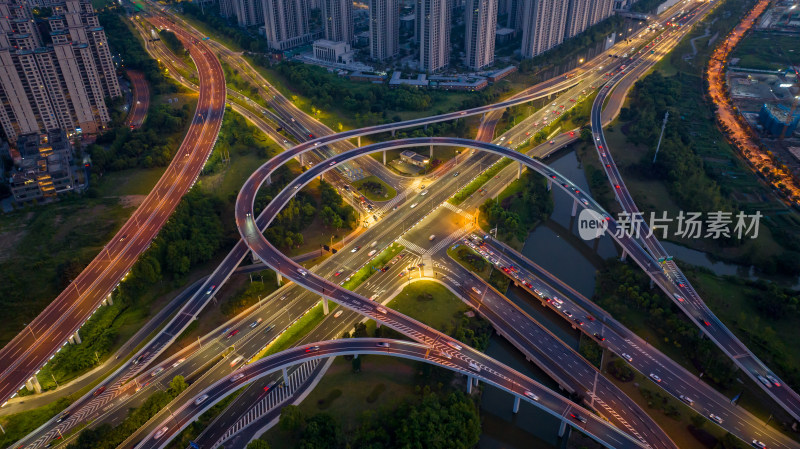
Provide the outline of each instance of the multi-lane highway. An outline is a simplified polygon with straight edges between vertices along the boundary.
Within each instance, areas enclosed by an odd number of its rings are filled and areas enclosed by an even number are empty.
[[[186,136],[175,157],[151,192],[114,237],[64,291],[20,333],[0,351],[0,402],[7,400],[76,332],[131,268],[142,252],[146,250],[183,196],[196,180],[216,141],[223,115],[225,100],[225,82],[221,67],[205,45],[187,42],[186,45],[199,70],[201,88],[196,111]]]
[[[716,316],[705,304],[699,295],[674,261],[666,260],[669,255],[649,227],[646,219],[641,222],[640,237],[651,256],[646,261],[633,258],[641,265],[648,265],[648,274],[686,315],[738,366],[758,385],[795,419],[800,420],[800,396],[793,390],[752,353]],[[620,81],[628,79],[630,83],[649,69],[663,55],[649,54],[645,53],[645,57],[634,62],[627,72],[619,72],[597,96],[592,107],[591,118],[591,126],[596,150],[617,199],[625,212],[642,216],[623,180],[615,163],[604,135],[602,111],[604,103],[612,90]],[[688,32],[692,24],[699,20],[701,13],[690,19],[689,24],[671,33],[665,40],[676,42]],[[658,266],[658,270],[651,270],[650,261],[655,258],[661,261]],[[708,9],[711,5],[705,5],[698,9]],[[617,87],[620,93],[625,90]]]
[[[145,119],[149,107],[150,97],[149,87],[144,76],[141,72],[134,70],[128,70],[127,73],[131,81],[132,93],[132,105],[125,123],[132,129],[136,129],[142,126]]]

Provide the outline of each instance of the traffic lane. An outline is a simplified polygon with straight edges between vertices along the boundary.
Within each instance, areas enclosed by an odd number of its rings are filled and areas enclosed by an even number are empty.
[[[429,355],[430,348],[422,344],[386,339],[347,339],[341,340],[318,342],[306,347],[287,350],[256,362],[221,380],[207,389],[203,394],[208,394],[208,398],[198,405],[189,400],[173,414],[174,427],[166,424],[167,429],[159,439],[154,439],[155,433],[150,433],[136,448],[156,448],[163,447],[170,437],[232,391],[254,380],[277,370],[284,366],[294,365],[311,359],[350,354],[394,355],[435,364],[469,375],[481,378],[486,382],[507,390],[573,426],[591,434],[601,434],[607,439],[607,443],[620,448],[637,448],[641,446],[614,428],[610,428],[599,418],[527,378],[521,377],[512,379],[495,376],[483,370],[475,373],[464,360],[456,359],[441,359]],[[570,413],[578,414],[584,418],[585,423],[569,418]],[[525,395],[526,390],[538,395],[538,400],[532,400]],[[389,347],[377,347],[385,342]]]
[[[573,290],[554,286],[553,277],[532,262],[516,254],[512,260],[509,251],[498,247],[494,240],[485,241],[487,247],[495,250],[492,256],[499,259],[502,266],[519,266],[522,280],[533,279],[531,287],[519,285],[562,318],[570,319],[563,312],[568,309],[585,323],[577,327],[591,337],[596,332],[605,339],[600,345],[605,346],[627,361],[638,371],[647,377],[651,372],[660,377],[663,382],[653,382],[677,398],[684,396],[693,399],[693,403],[688,405],[706,417],[711,413],[724,417],[723,427],[746,441],[754,437],[765,442],[770,447],[797,447],[797,444],[774,428],[765,429],[765,423],[743,409],[731,405],[730,400],[681,367],[610,317],[606,321],[607,313]],[[563,300],[561,308],[554,307],[552,303],[544,300],[553,297]],[[543,294],[544,298],[537,295],[537,290]],[[588,310],[583,306],[590,306]]]

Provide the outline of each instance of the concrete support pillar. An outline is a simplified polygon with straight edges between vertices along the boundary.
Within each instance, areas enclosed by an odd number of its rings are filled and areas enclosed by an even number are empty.
[[[261,262],[261,260],[255,251],[251,250],[250,253],[253,263],[257,263]]]
[[[300,153],[299,158],[300,165],[303,166],[304,164],[303,157],[303,153]]]
[[[550,179],[548,179],[547,184],[547,190],[548,192],[552,190],[552,180]]]
[[[289,384],[289,378],[286,367],[283,367],[282,370],[283,379],[284,385],[288,386]]]
[[[627,250],[623,248],[622,257],[621,255],[620,261],[624,262],[626,259],[628,254]]]
[[[430,153],[429,157],[432,161],[433,159],[433,145],[430,145]]]
[[[559,428],[558,435],[559,437],[563,437],[565,435],[566,429],[566,421],[562,420]]]
[[[481,117],[481,121],[482,123],[485,119],[486,113],[483,113]]]
[[[356,354],[358,353],[354,354],[354,359],[357,359],[358,358],[358,354]]]
[[[475,386],[478,386],[479,382],[479,378],[475,377],[473,377],[473,381]]]
[[[428,124],[425,124],[424,127],[424,131],[427,131]]]
[[[394,128],[391,132],[391,136],[394,137],[395,137],[395,132]]]
[[[473,384],[472,380],[472,376],[467,375],[467,394],[471,394],[472,392],[472,384]]]
[[[523,165],[520,161],[518,164],[518,168],[517,179],[519,180],[521,177],[523,166]]]
[[[520,398],[519,396],[515,396],[514,398],[514,402],[513,406],[512,411],[514,414],[518,413],[520,404]]]
[[[271,184],[271,175],[268,175],[266,179],[266,184],[269,185]]]
[[[576,200],[574,200],[571,215],[574,218],[577,212],[578,205],[578,201]]]
[[[652,278],[650,278],[649,285],[650,289],[653,289],[654,287],[654,282]]]
[[[101,301],[101,305],[106,306],[108,305],[108,299],[107,297],[105,298]]]
[[[34,390],[33,386],[32,381],[31,379],[28,379],[25,384],[25,386],[28,391],[32,391]]]
[[[107,305],[113,305],[114,303],[112,295],[109,295],[106,300],[107,301]]]
[[[276,277],[279,288],[282,283],[282,275],[280,272],[276,271]]]
[[[328,315],[329,313],[328,299],[322,296],[321,301],[323,307],[324,315]]]
[[[357,139],[357,147],[361,147],[361,136],[358,136]]]
[[[76,330],[76,331],[73,335],[69,337],[68,341],[72,344],[80,344],[82,341],[79,334],[79,331]]]
[[[38,394],[42,392],[42,388],[36,376],[34,375],[29,381],[32,385],[35,392],[36,393]]]
[[[383,151],[383,164],[386,165],[387,161],[387,151],[385,151],[387,150]]]

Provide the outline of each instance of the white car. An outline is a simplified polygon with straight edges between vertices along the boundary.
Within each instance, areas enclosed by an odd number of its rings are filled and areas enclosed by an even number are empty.
[[[195,399],[194,402],[195,405],[199,405],[205,401],[208,397],[208,395],[207,394],[203,394]]]
[[[459,351],[462,350],[462,347],[456,343],[455,343],[448,341],[447,340],[446,344],[451,347]]]
[[[239,373],[231,377],[231,382],[235,382],[244,377],[244,373]]]
[[[632,357],[626,353],[622,353],[621,356],[621,357],[629,362],[632,362]]]
[[[752,441],[752,445],[755,447],[762,449],[766,449],[766,445],[762,442],[758,440],[754,439]]]
[[[418,205],[418,203],[414,203],[409,207],[413,209],[414,208]]]
[[[469,364],[469,368],[473,370],[473,371],[480,372],[481,369],[480,368],[474,361],[470,361]]]
[[[337,311],[334,315],[334,318],[337,318],[342,315],[343,311],[341,310]]]
[[[535,401],[539,401],[539,397],[533,393],[529,391],[526,391],[524,392],[525,396],[526,396]]]
[[[158,439],[165,434],[168,430],[168,426],[164,426],[155,433],[154,438],[154,439]]]
[[[723,423],[723,419],[720,417],[712,413],[713,414],[709,414],[709,418],[713,420],[719,424],[721,424]]]
[[[474,287],[472,287],[472,290],[477,294],[481,294],[482,292],[478,288]]]
[[[649,376],[652,379],[656,382],[659,383],[662,381],[660,377],[657,375],[653,373],[650,373]]]
[[[302,268],[298,268],[297,270],[302,276],[306,276],[307,275],[307,271]]]
[[[428,191],[429,190],[425,190],[421,192],[420,195],[422,196],[427,195]]]

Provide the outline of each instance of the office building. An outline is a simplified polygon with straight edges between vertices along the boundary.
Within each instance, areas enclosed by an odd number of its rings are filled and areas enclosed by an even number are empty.
[[[264,0],[263,8],[265,17],[265,35],[271,48],[275,50],[282,51],[308,43],[313,39],[309,29],[309,0]]]
[[[352,0],[322,0],[322,17],[324,28],[325,39],[334,42],[343,42],[350,44],[353,42],[354,36],[353,7]]]
[[[104,99],[122,96],[105,34],[88,0],[68,0],[48,3],[49,16],[34,19],[27,3],[0,1],[0,123],[8,140],[13,142],[21,135],[63,129],[68,136],[80,132],[93,133],[101,131],[111,119]]]
[[[420,70],[430,73],[439,71],[449,66],[450,50],[451,7],[448,0],[417,0],[416,7],[416,38],[419,45],[420,59]]]
[[[495,44],[498,0],[467,0],[465,11],[465,37],[466,65],[473,70],[479,70],[494,63]]]
[[[521,52],[524,57],[532,57],[540,54],[562,43],[564,39],[568,8],[569,2],[564,0],[531,0],[524,2],[521,20],[522,26],[522,41]]]
[[[400,25],[399,8],[399,0],[369,0],[368,4],[369,8],[369,15],[370,55],[372,59],[379,61],[383,61],[397,56],[399,49],[399,29]]]
[[[226,1],[230,1],[233,12],[237,19],[237,22],[240,27],[247,27],[256,26],[264,23],[264,14],[262,10],[262,0],[220,0],[220,4],[222,9],[222,3]]]
[[[71,167],[72,155],[72,147],[65,132],[61,130],[52,130],[44,134],[33,133],[20,136],[17,141],[16,150],[11,152],[14,165],[10,178],[10,185],[14,199],[18,203],[22,202],[52,198],[60,194],[74,189],[74,181]]]
[[[353,62],[355,54],[352,50],[350,44],[343,42],[335,42],[323,39],[321,39],[314,42],[312,48],[313,48],[314,58],[320,61],[335,64],[349,64]]]

